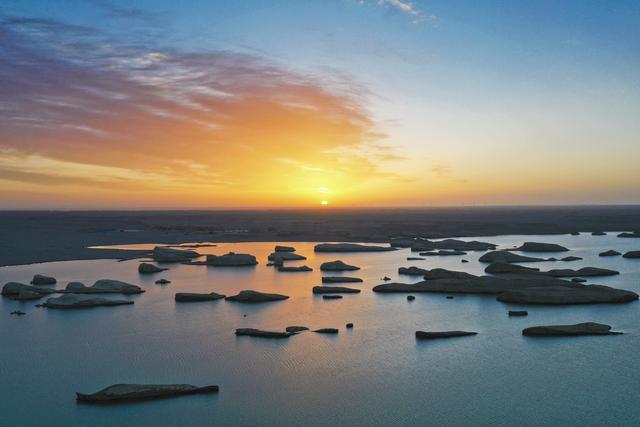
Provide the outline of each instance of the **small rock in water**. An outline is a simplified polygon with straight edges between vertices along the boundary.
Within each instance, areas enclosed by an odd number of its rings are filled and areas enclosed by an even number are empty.
[[[155,284],[163,285],[171,283],[171,281],[166,279],[160,279],[155,281]]]
[[[295,248],[290,246],[286,246],[278,245],[276,246],[275,247],[275,252],[295,252]]]
[[[151,274],[167,270],[167,268],[161,268],[149,263],[140,263],[138,267],[138,272],[141,274]]]
[[[32,285],[52,285],[57,283],[57,280],[53,277],[36,274],[33,278],[31,282]]]
[[[89,402],[96,403],[126,401],[143,399],[164,398],[182,395],[206,393],[217,393],[220,389],[216,385],[201,387],[185,384],[157,385],[127,384],[115,384],[92,394],[76,393],[76,400],[80,402]]]
[[[457,331],[428,332],[426,331],[416,331],[415,335],[417,339],[433,339],[448,338],[468,336],[477,335],[477,332]]]
[[[407,298],[408,301],[412,301],[415,300],[415,296],[411,295],[408,295]]]
[[[340,295],[323,295],[322,298],[326,300],[333,299],[341,299],[344,297]]]
[[[463,259],[462,258],[461,263],[468,263],[469,261],[465,259]]]
[[[392,280],[392,279],[386,276],[381,279],[381,280],[385,281],[389,281]]]
[[[191,302],[212,301],[220,299],[225,298],[225,295],[220,294],[213,292],[209,293],[175,293],[175,302]]]
[[[425,260],[425,258],[419,257],[407,257],[407,261],[414,261],[421,260]]]
[[[526,316],[528,315],[528,311],[524,310],[509,310],[508,313],[509,316]]]
[[[17,311],[13,311],[9,314],[14,315],[19,315],[17,316],[25,315],[26,313],[20,310],[15,310]]]
[[[339,332],[339,330],[335,328],[322,328],[314,331],[313,332],[325,334],[338,334]]]
[[[454,296],[449,295],[445,297],[447,298],[445,299],[454,299]]]
[[[297,333],[308,330],[310,329],[308,327],[300,326],[290,326],[285,329],[285,331],[291,333]]]
[[[588,322],[584,323],[569,325],[554,325],[530,327],[523,330],[522,334],[526,336],[542,337],[557,336],[576,336],[599,335],[618,335],[623,333],[611,331],[611,326],[592,322]]]
[[[280,272],[309,272],[314,270],[310,267],[305,265],[301,266],[282,266],[278,268],[279,273]]]
[[[578,283],[582,283],[587,282],[587,280],[583,278],[573,278],[572,277],[571,282]]]
[[[617,256],[621,255],[621,253],[617,251],[613,250],[609,250],[599,253],[600,258],[601,257],[606,257]]]
[[[246,336],[268,338],[287,338],[294,334],[290,332],[268,331],[250,328],[241,328],[235,330],[235,335],[240,336]]]
[[[605,236],[606,234],[605,232],[599,231],[594,231],[590,234],[592,234],[592,236]]]
[[[350,329],[353,328],[354,324],[353,326],[353,323],[347,323],[346,326],[346,328]]]

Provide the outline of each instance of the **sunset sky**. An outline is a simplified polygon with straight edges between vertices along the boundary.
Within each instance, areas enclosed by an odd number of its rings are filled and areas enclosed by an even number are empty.
[[[249,208],[314,207],[327,200],[328,207],[527,204],[640,203],[640,1],[451,1],[359,0],[217,1],[5,0],[0,3],[0,209],[35,209]]]

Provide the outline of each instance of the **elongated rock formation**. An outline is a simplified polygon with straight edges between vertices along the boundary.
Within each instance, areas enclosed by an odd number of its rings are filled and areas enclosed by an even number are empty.
[[[620,335],[622,332],[611,331],[611,326],[592,322],[588,322],[570,325],[559,325],[537,326],[526,328],[521,333],[526,336],[539,337],[577,336],[602,335]]]
[[[117,384],[105,388],[95,393],[91,394],[76,393],[76,400],[80,402],[100,403],[113,402],[124,402],[133,400],[163,398],[193,394],[217,393],[220,388],[216,385],[201,387],[185,384],[158,385],[140,384]]]

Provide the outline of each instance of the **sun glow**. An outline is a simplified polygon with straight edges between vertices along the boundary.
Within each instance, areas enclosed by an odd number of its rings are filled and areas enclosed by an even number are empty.
[[[329,202],[327,200],[323,200],[319,203],[324,206],[325,206],[329,204]]]

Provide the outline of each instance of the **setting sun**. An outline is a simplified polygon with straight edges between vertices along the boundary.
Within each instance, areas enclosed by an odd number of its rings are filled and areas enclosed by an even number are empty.
[[[329,204],[327,200],[322,200],[321,203],[321,205],[325,206]]]

